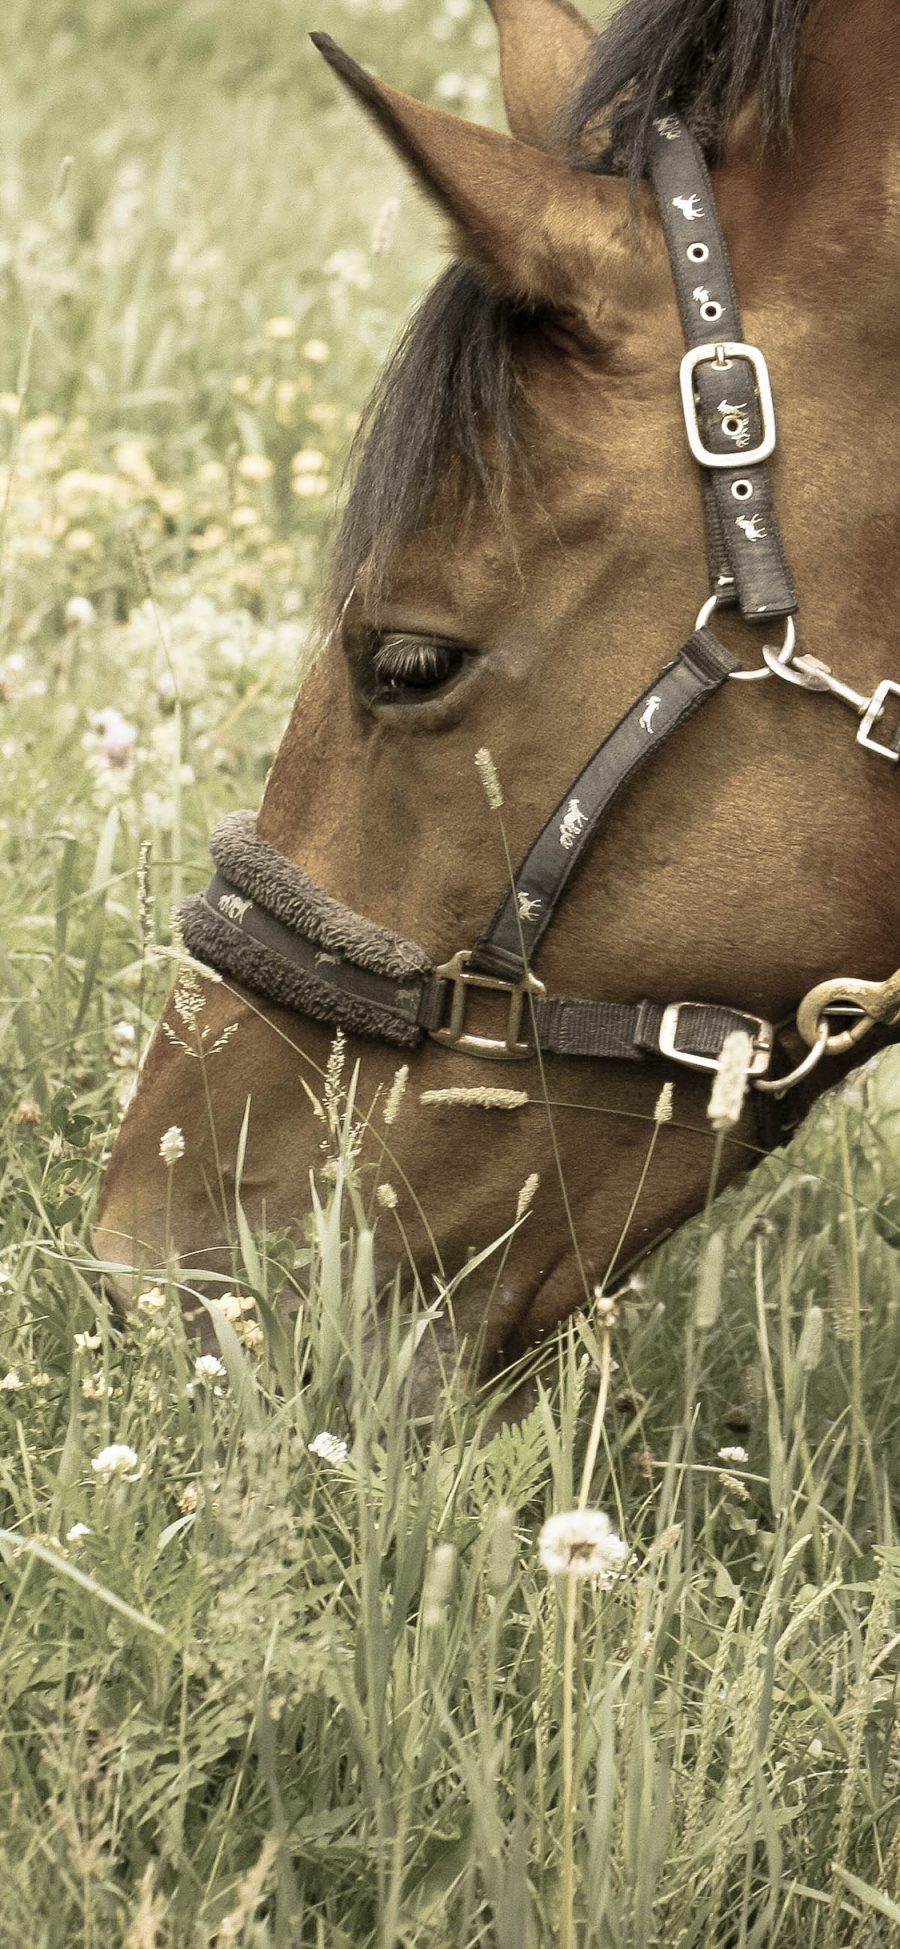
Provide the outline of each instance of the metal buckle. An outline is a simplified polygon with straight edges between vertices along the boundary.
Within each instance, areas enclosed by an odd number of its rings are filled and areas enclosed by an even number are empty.
[[[685,1066],[702,1070],[718,1071],[721,1059],[684,1052],[677,1045],[680,1015],[684,1011],[710,1008],[714,1004],[692,1001],[685,1001],[669,1005],[664,1012],[658,1038],[660,1053]],[[752,1037],[753,1057],[747,1074],[752,1077],[764,1075],[769,1068],[774,1046],[774,1028],[767,1020],[739,1011],[749,1027],[752,1023],[755,1032]]]
[[[500,1061],[521,1061],[534,1056],[536,1048],[520,1039],[523,1009],[527,995],[543,996],[546,992],[545,985],[528,970],[516,982],[469,972],[471,951],[459,951],[450,961],[435,968],[433,975],[453,985],[449,1022],[443,1027],[429,1031],[431,1038],[443,1046],[460,1050],[475,1057]],[[509,998],[505,1038],[498,1039],[466,1032],[465,1023],[469,991],[474,989],[503,994]]]
[[[874,753],[884,756],[896,763],[900,758],[900,753],[891,747],[880,742],[870,735],[873,725],[882,716],[887,696],[893,694],[900,697],[900,683],[890,680],[885,680],[878,686],[871,699],[862,721],[857,737],[858,743]]]
[[[778,441],[773,393],[766,359],[758,348],[743,342],[726,341],[697,347],[687,353],[681,362],[681,390],[686,429],[693,457],[703,466],[721,470],[749,467],[760,464],[772,455]],[[764,437],[759,445],[748,452],[716,453],[706,446],[701,435],[692,377],[699,364],[712,364],[722,370],[735,358],[746,359],[753,371]]]

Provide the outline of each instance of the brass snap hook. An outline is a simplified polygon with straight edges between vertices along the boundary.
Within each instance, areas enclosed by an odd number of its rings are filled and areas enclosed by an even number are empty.
[[[885,981],[876,982],[850,977],[821,982],[805,996],[797,1012],[797,1027],[803,1038],[811,1048],[819,1041],[824,1021],[830,1009],[841,1006],[860,1010],[860,1018],[851,1028],[827,1037],[825,1052],[833,1056],[847,1054],[879,1024],[892,1025],[900,1019],[900,969]]]

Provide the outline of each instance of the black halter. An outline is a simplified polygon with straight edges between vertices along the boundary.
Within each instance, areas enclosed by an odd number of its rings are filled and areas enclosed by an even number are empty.
[[[624,1003],[548,996],[530,964],[571,877],[613,804],[654,752],[729,679],[750,680],[776,675],[809,690],[830,691],[860,715],[859,744],[895,763],[900,757],[900,724],[884,743],[872,735],[900,684],[887,680],[868,698],[842,683],[816,658],[795,656],[795,593],[781,543],[768,464],[776,443],[774,404],[765,358],[744,340],[738,303],[708,171],[697,145],[676,115],[657,120],[651,168],[688,348],[682,366],[682,394],[689,445],[702,471],[713,592],[691,637],[606,738],[549,817],[476,945],[436,968],[425,951],[349,911],[257,837],[252,814],[233,814],[218,827],[211,846],[218,872],[204,895],[190,899],[181,911],[185,944],[193,956],[273,1001],[334,1026],[406,1047],[428,1035],[451,1050],[496,1061],[523,1060],[540,1051],[572,1057],[636,1060],[661,1056],[692,1068],[716,1070],[728,1034],[743,1029],[752,1041],[751,1073],[760,1089],[780,1093],[811,1070],[823,1054],[844,1054],[870,1028],[900,1020],[899,983],[826,982],[801,1004],[800,1027],[811,1052],[791,1075],[765,1082],[777,1040],[773,1025],[748,1012],[698,1000]],[[760,668],[746,672],[707,626],[714,609],[736,604],[751,623],[785,622],[783,647],[765,646]],[[496,998],[500,1014],[495,1035],[471,1032],[468,1003],[474,991]],[[850,1031],[832,1034],[826,1010],[848,1003],[858,1019]]]

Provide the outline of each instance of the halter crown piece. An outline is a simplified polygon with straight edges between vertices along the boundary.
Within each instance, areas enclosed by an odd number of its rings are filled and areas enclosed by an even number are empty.
[[[211,842],[217,873],[205,893],[187,900],[181,914],[184,939],[190,954],[269,1000],[350,1032],[408,1048],[426,1037],[469,1057],[515,1062],[543,1053],[606,1060],[664,1059],[696,1069],[716,1071],[727,1035],[742,1028],[752,1040],[751,1076],[758,1091],[780,1097],[809,1074],[825,1055],[847,1055],[867,1033],[900,1024],[900,972],[882,983],[842,979],[822,983],[799,1004],[796,1027],[807,1053],[791,1070],[774,1025],[751,1013],[697,1000],[616,1002],[548,996],[531,963],[569,881],[620,794],[661,745],[729,680],[779,679],[848,704],[860,720],[857,741],[865,750],[895,764],[900,760],[900,715],[892,732],[884,727],[889,699],[900,699],[900,683],[885,679],[869,697],[844,684],[819,658],[795,653],[797,599],[781,542],[768,464],[778,442],[773,395],[764,353],[745,341],[730,263],[704,158],[681,119],[669,113],[655,122],[651,169],[688,349],[681,365],[681,392],[689,445],[701,471],[713,592],[699,614],[695,632],[601,744],[548,819],[475,947],[436,967],[427,952],[345,908],[257,836],[253,814],[234,813],[220,823]],[[782,646],[765,645],[760,667],[746,671],[708,626],[716,609],[737,605],[748,622],[784,622]],[[495,1035],[475,1034],[466,1023],[472,991],[495,998],[499,1013]],[[851,1016],[851,1027],[833,1031],[831,1011]]]

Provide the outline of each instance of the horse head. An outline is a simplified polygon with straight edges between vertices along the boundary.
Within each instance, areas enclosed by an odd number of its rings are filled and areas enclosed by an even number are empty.
[[[365,72],[323,35],[317,49],[450,226],[455,259],[413,322],[380,392],[338,544],[327,641],[298,698],[259,809],[258,836],[350,910],[446,962],[474,944],[532,838],[588,758],[689,634],[706,591],[703,506],[677,400],[681,337],[661,225],[649,185],[597,166],[610,129],[565,113],[578,86],[586,103],[600,43],[566,0],[494,0],[510,136],[425,106]],[[898,780],[891,767],[857,752],[838,708],[774,682],[725,685],[627,790],[571,884],[535,961],[540,980],[557,995],[718,1001],[779,1023],[813,984],[850,967],[882,979],[897,961],[900,888],[883,866]],[[896,79],[875,7],[831,1],[814,10],[816,61],[800,62],[792,156],[760,146],[760,104],[749,101],[733,122],[713,180],[752,339],[767,351],[779,403],[778,502],[810,650],[843,652],[842,670],[864,694],[881,678],[892,637],[898,431],[884,415],[896,353],[890,151],[871,92],[897,132]],[[530,1212],[503,1256],[472,1271],[439,1331],[467,1344],[484,1375],[556,1326],[593,1286],[703,1204],[713,1140],[705,1115],[709,1078],[688,1067],[565,1058],[475,1062],[428,1036],[410,1051],[404,1100],[385,1127],[399,1051],[351,1036],[361,1183],[387,1182],[376,1242],[385,1274],[405,1254],[448,1277],[513,1224],[522,1187],[539,1179]],[[126,1293],[142,1271],[176,1259],[186,1281],[232,1265],[239,1154],[241,1207],[251,1221],[296,1228],[323,1155],[316,1105],[334,1031],[234,985],[191,974],[178,985],[152,1043],[108,1169],[96,1243]],[[632,1210],[660,1088],[675,1075],[675,1113]],[[724,1147],[725,1175],[751,1162],[760,1138],[750,1109]],[[729,640],[747,664],[759,661],[759,634],[737,624]],[[492,996],[472,996],[472,1024],[497,1035]],[[177,1168],[160,1156],[160,1139],[176,1123],[186,1139]],[[573,795],[562,825],[574,842],[584,813]],[[493,812],[475,758],[487,751],[491,768]],[[678,125],[657,113],[661,141]],[[655,732],[655,695],[641,729]]]

